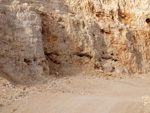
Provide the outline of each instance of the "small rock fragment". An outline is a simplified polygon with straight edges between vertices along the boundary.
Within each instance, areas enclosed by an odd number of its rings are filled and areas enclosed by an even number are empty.
[[[38,10],[43,11],[45,11],[45,9],[42,5]]]
[[[150,97],[148,96],[142,96],[143,104],[144,113],[150,113]]]
[[[104,78],[107,80],[109,80],[109,77]]]

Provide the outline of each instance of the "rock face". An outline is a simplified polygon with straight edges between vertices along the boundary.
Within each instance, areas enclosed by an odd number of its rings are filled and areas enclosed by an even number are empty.
[[[110,73],[119,75],[122,74],[142,74],[150,72],[150,12],[149,14],[150,7],[150,2],[147,0],[142,1],[138,0],[134,1],[130,0],[63,0],[23,0],[19,1],[15,0],[1,0],[0,9],[0,58],[0,66],[6,73],[13,77],[23,81],[27,78],[37,78],[41,79],[43,75],[50,74],[56,71],[63,74],[70,74],[74,71],[79,72],[83,70],[91,70],[96,69],[101,70],[105,73]]]
[[[6,1],[2,1],[0,5],[0,50],[1,48],[0,55],[0,64],[4,72],[12,76],[15,80],[22,81],[28,80],[28,78],[37,79],[39,75],[40,80],[43,73],[44,75],[44,71],[45,60],[46,62],[45,56],[43,50],[41,30],[41,20],[40,16],[36,13],[34,9],[30,7],[25,4],[21,4],[19,1],[7,2],[11,4],[9,4],[8,5]],[[25,81],[28,82],[30,81]]]

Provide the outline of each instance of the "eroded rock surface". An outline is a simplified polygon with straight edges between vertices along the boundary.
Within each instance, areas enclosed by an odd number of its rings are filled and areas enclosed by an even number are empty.
[[[18,80],[30,80],[26,78],[32,78],[31,80],[36,78],[43,79],[44,75],[58,72],[62,74],[68,74],[72,75],[79,73],[83,70],[100,70],[100,72],[109,73],[118,75],[129,74],[144,74],[150,72],[150,39],[149,35],[150,23],[150,2],[147,0],[142,1],[138,0],[134,1],[130,0],[63,0],[23,0],[19,1],[15,0],[1,0],[0,9],[0,50],[0,64],[2,69],[8,74]]]

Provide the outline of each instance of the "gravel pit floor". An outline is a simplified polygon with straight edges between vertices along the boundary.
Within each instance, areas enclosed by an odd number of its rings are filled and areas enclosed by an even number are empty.
[[[50,81],[45,84],[41,85],[30,86],[26,86],[18,85],[20,86],[10,85],[12,83],[6,83],[1,77],[0,96],[0,113],[143,113],[143,109],[142,96],[146,95],[150,95],[150,80],[148,77],[138,78],[134,78],[128,77],[120,79],[121,78],[113,78],[97,77],[86,76],[76,75],[78,76],[62,77],[53,77]]]

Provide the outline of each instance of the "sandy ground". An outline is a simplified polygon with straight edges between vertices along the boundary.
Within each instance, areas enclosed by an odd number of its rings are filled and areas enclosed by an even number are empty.
[[[4,94],[6,96],[10,94],[12,98],[7,98],[3,96],[0,101],[0,113],[143,113],[142,100],[142,96],[146,95],[150,95],[150,79],[145,77],[146,78],[134,78],[128,77],[120,79],[116,78],[111,78],[99,77],[83,76],[79,75],[77,76],[63,77],[59,78],[55,77],[50,81],[46,84],[27,87],[21,88],[24,86],[19,86],[8,89]],[[23,95],[16,95],[17,91],[24,91]],[[5,89],[7,89],[7,85],[6,84]],[[1,93],[3,89],[2,88]]]

